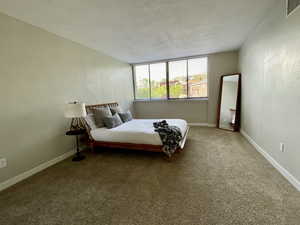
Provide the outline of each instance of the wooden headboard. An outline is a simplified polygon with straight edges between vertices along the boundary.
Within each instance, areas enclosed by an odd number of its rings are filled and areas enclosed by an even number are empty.
[[[94,108],[106,106],[110,107],[114,107],[118,106],[118,103],[117,102],[113,102],[113,103],[98,104],[92,105],[86,105],[86,110],[88,111]]]

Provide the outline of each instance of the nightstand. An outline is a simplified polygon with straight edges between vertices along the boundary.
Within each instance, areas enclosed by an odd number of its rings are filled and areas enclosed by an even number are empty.
[[[66,132],[66,135],[71,136],[76,136],[76,147],[77,149],[76,154],[73,158],[72,161],[80,161],[84,159],[85,157],[84,155],[80,154],[79,149],[79,141],[78,136],[86,133],[85,129],[76,129],[74,130],[70,130]]]

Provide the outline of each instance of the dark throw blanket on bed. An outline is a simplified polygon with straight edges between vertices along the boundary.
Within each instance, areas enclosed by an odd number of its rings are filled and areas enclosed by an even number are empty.
[[[164,153],[171,157],[174,152],[180,147],[180,143],[182,139],[182,135],[180,130],[178,127],[174,126],[169,126],[167,122],[164,120],[160,122],[154,122],[153,125],[155,129],[155,132],[158,132],[163,144],[163,149]]]

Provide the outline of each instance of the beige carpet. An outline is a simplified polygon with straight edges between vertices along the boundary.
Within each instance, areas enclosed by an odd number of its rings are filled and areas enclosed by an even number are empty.
[[[166,162],[161,154],[129,151],[103,151],[97,154],[86,153],[87,159],[76,164],[68,159],[8,189],[0,193],[0,225],[21,225],[25,224],[48,225],[88,225],[92,224],[103,225],[201,225],[233,224],[240,225],[254,224],[275,225],[300,225],[300,193],[293,187],[258,153],[249,144],[240,134],[228,132],[211,128],[192,128],[187,143],[185,151],[177,156],[176,160],[172,162]]]

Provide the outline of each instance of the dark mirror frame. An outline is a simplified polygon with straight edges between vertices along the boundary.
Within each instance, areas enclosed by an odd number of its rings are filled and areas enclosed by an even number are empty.
[[[224,77],[230,76],[237,75],[239,76],[238,87],[238,92],[236,106],[236,111],[235,124],[233,127],[233,131],[235,132],[239,132],[240,128],[241,116],[241,73],[232,73],[234,74],[230,74],[222,75],[220,81],[219,99],[218,102],[217,121],[217,128],[222,129],[224,128],[220,128],[220,119],[221,105],[222,99],[223,81]],[[228,131],[230,131],[229,129]]]

